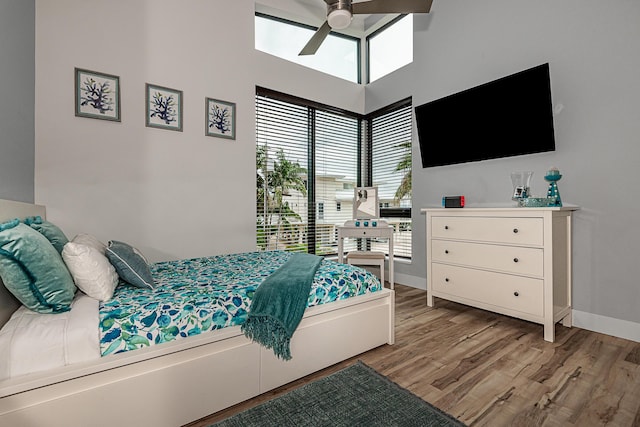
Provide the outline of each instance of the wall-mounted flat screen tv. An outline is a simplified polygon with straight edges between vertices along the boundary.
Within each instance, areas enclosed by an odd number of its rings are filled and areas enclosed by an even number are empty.
[[[548,63],[418,106],[414,108],[423,168],[552,151],[555,151],[555,143],[549,65]]]

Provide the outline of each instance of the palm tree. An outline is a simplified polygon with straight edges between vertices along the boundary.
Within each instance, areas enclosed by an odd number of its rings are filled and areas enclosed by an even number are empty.
[[[264,248],[268,247],[269,236],[275,234],[277,244],[282,232],[291,230],[291,223],[290,218],[301,219],[299,214],[294,211],[284,197],[289,195],[292,189],[304,195],[308,194],[304,177],[307,171],[298,164],[287,159],[282,148],[277,152],[272,171],[267,170],[268,159],[266,146],[258,146],[256,153],[257,183],[257,206],[262,208],[258,215],[258,245]],[[273,220],[277,221],[274,228]]]
[[[403,149],[404,153],[397,165],[395,171],[400,172],[400,171],[404,172],[404,175],[399,186],[396,191],[394,198],[397,203],[407,195],[411,195],[412,185],[412,162],[411,141],[406,141],[397,145],[397,147]]]

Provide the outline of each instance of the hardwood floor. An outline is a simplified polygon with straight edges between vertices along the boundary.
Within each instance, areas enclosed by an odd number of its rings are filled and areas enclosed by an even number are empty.
[[[543,341],[543,326],[438,299],[433,309],[426,306],[426,292],[396,284],[396,343],[392,346],[385,345],[193,423],[189,427],[207,426],[351,364],[359,359],[400,385],[471,426],[640,426],[640,343],[579,329],[556,325],[556,343]]]

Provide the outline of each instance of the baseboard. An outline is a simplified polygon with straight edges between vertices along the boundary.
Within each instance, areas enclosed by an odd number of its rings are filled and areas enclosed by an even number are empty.
[[[640,342],[640,324],[633,322],[614,318],[585,312],[573,309],[572,312],[572,320],[573,326],[591,331],[637,342]],[[410,275],[395,273],[395,283],[404,285],[419,289],[426,290],[426,279]]]
[[[419,289],[426,290],[426,279],[410,275],[394,272],[394,283],[400,284]],[[385,275],[387,281],[388,279],[388,268]]]
[[[640,342],[640,324],[628,321],[609,317],[575,310],[572,311],[573,321],[573,325],[580,328],[621,338],[638,342]]]

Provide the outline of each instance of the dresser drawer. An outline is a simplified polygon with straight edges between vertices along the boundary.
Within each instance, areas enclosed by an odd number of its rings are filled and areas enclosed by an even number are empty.
[[[426,231],[431,233],[431,238],[464,240],[543,246],[543,218],[491,217],[455,217],[433,216],[431,230]]]
[[[543,283],[542,279],[536,279],[510,275],[436,263],[432,263],[432,271],[426,273],[432,275],[431,279],[434,293],[451,295],[494,306],[498,309],[503,308],[542,317],[543,313]]]
[[[535,276],[542,278],[544,274],[544,268],[543,249],[514,246],[504,246],[493,244],[474,243],[449,240],[432,239],[431,244],[431,256],[433,261],[438,262],[457,264],[491,270],[497,270],[510,273]]]

